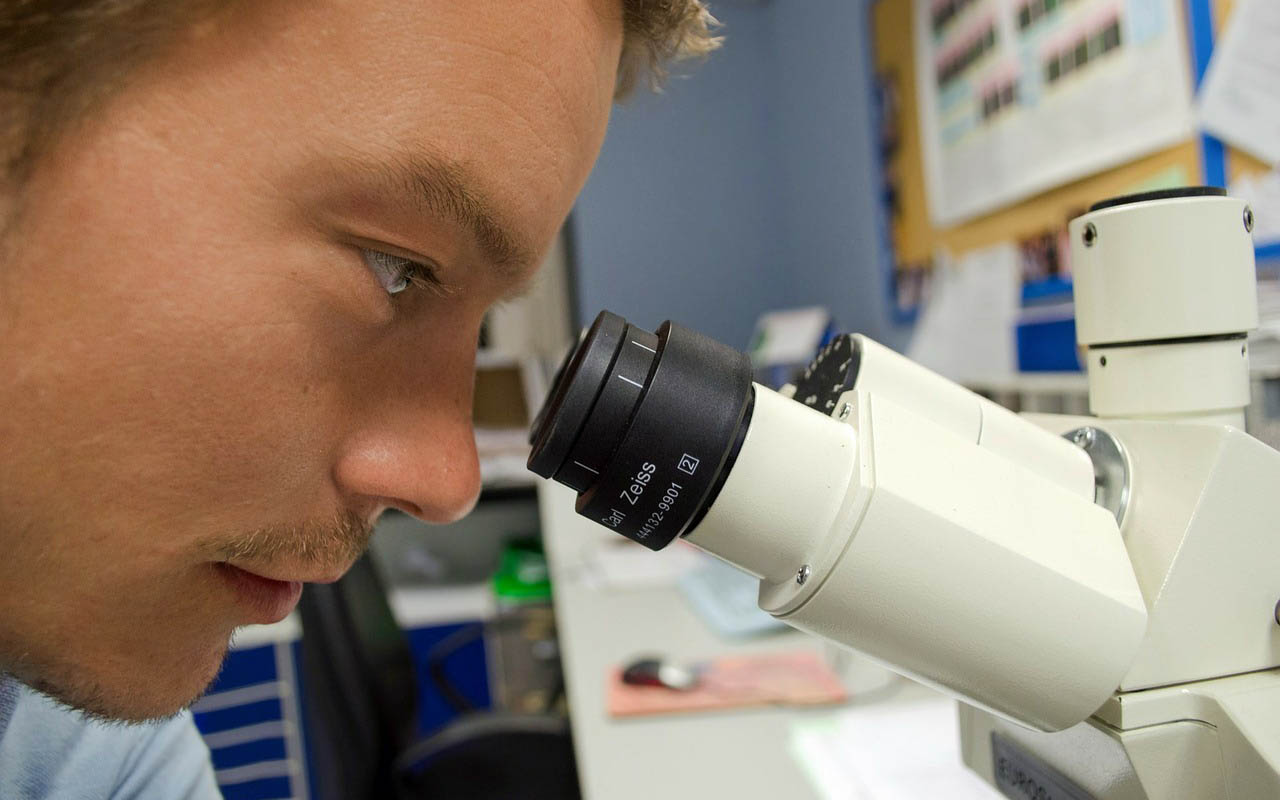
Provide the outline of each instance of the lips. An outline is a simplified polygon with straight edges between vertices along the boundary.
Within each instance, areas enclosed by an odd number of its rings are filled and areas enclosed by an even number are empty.
[[[232,591],[249,616],[245,623],[270,624],[283,620],[295,607],[301,595],[302,585],[301,581],[284,581],[265,577],[225,563],[214,564],[219,577]]]

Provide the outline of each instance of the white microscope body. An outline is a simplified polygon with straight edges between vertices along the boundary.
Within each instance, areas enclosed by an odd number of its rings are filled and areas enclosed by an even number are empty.
[[[782,393],[752,383],[746,356],[671,322],[650,333],[603,311],[567,358],[532,432],[531,470],[575,488],[577,512],[656,551],[680,536],[760,579],[759,606],[779,618],[959,698],[964,762],[1009,797],[1037,800],[1249,800],[1280,797],[1280,453],[1242,431],[1250,392],[1246,332],[1258,324],[1250,210],[1219,190],[1185,189],[1108,200],[1070,224],[1078,336],[1087,364],[1092,417],[1018,416],[861,336],[840,336]]]
[[[825,415],[757,385],[753,415],[735,464],[710,508],[685,539],[760,578],[760,607],[790,624],[861,652],[884,665],[960,698],[962,751],[967,765],[1010,797],[1133,800],[1280,798],[1280,453],[1243,432],[1243,410],[1249,401],[1247,331],[1258,324],[1250,212],[1243,201],[1216,195],[1184,195],[1101,206],[1071,223],[1078,337],[1087,361],[1092,417],[1017,416],[860,336],[851,339],[857,379]]]

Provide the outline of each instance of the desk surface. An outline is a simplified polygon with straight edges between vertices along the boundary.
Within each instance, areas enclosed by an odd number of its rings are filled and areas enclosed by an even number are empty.
[[[573,513],[573,492],[546,482],[539,489],[544,541],[552,574],[556,614],[581,783],[585,800],[626,800],[785,797],[789,800],[809,800],[819,797],[788,751],[790,722],[830,711],[775,708],[614,720],[605,709],[605,677],[610,667],[650,651],[693,662],[722,653],[822,647],[813,637],[793,631],[737,643],[720,638],[696,617],[676,587],[596,588],[586,573],[590,548],[615,535]]]

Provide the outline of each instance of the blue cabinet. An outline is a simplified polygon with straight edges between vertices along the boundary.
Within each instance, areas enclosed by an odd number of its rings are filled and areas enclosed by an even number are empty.
[[[196,724],[210,749],[217,780],[226,800],[266,800],[270,798],[308,798],[304,736],[302,729],[294,642],[286,640],[231,651],[217,680],[206,694],[192,709]]]
[[[301,672],[296,625],[280,626],[277,640],[231,649],[221,673],[206,695],[192,707],[196,725],[210,748],[217,780],[226,800],[307,800],[311,797],[306,740],[306,709],[301,702],[304,676]],[[479,622],[414,628],[406,631],[417,670],[419,701],[419,729],[423,734],[436,730],[454,717],[455,713],[430,680],[426,661],[433,646],[454,632]],[[477,708],[488,708],[491,704],[484,637],[478,636],[449,655],[444,670],[452,685]]]

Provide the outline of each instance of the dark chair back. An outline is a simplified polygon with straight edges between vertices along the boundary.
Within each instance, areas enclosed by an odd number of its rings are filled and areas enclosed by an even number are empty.
[[[366,553],[345,577],[331,585],[307,585],[299,605],[302,624],[302,679],[306,736],[312,764],[312,796],[318,800],[382,800],[427,798],[481,800],[576,800],[580,798],[572,743],[567,720],[560,716],[483,713],[466,714],[424,740],[414,740],[417,700],[414,664],[407,638],[395,620],[374,564]]]
[[[412,797],[482,800],[581,800],[575,758],[567,719],[548,715],[527,715],[503,713],[484,713],[462,716],[430,738],[417,743],[401,756],[398,766]]]
[[[329,585],[307,585],[299,605],[303,633],[301,645],[303,700],[308,719],[306,732],[314,782],[312,793],[317,800],[379,800],[395,797],[394,759],[413,739],[417,699],[413,662],[407,639],[393,616],[384,588],[368,553],[341,580]]]

